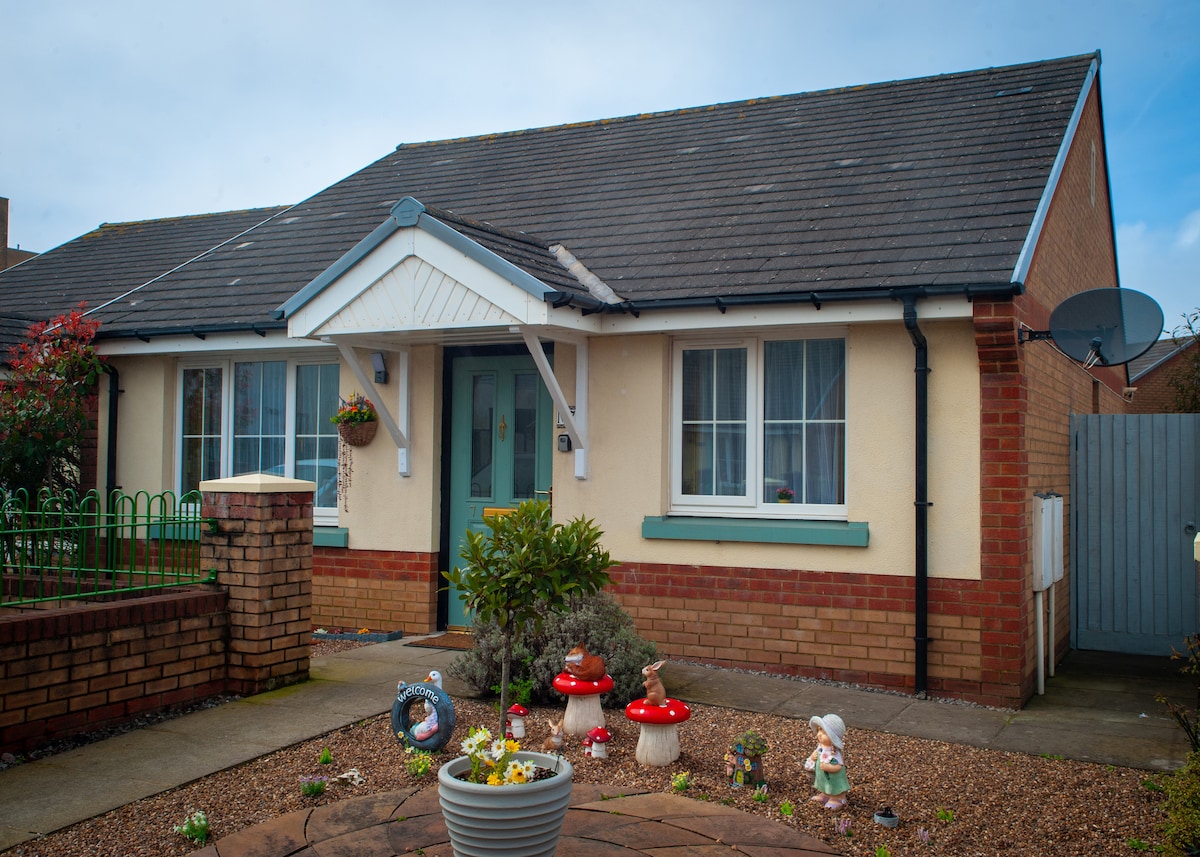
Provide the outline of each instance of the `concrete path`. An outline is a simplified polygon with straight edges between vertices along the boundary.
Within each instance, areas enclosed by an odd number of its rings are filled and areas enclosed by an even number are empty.
[[[340,727],[390,710],[397,679],[418,680],[432,668],[445,672],[458,651],[411,646],[409,639],[367,646],[314,661],[309,682],[183,716],[50,757],[0,771],[0,850]],[[1182,733],[1153,698],[1161,692],[1183,704],[1196,704],[1174,661],[1075,652],[1047,683],[1047,692],[1018,712],[993,710],[823,684],[670,663],[661,672],[670,695],[688,701],[806,719],[816,713],[837,712],[856,728],[931,738],[964,744],[1155,770],[1169,770],[1183,765],[1189,747]],[[453,694],[466,694],[466,689],[447,678],[446,687]],[[120,779],[110,775],[117,766],[124,772]]]

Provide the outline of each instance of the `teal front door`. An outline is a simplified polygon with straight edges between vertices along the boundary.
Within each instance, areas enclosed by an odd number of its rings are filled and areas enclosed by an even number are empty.
[[[501,355],[461,357],[454,360],[452,374],[450,477],[450,566],[461,565],[460,553],[466,530],[487,531],[483,518],[497,510],[515,508],[521,501],[547,495],[551,484],[551,400],[530,356]],[[449,588],[447,628],[467,629],[472,621],[454,587]]]

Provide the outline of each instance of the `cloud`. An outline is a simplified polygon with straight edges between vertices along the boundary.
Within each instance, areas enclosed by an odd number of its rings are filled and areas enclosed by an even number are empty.
[[[1144,292],[1157,300],[1163,309],[1165,329],[1169,332],[1179,323],[1184,315],[1200,307],[1200,209],[1188,213],[1176,223],[1164,228],[1151,228],[1144,222],[1117,224],[1118,259],[1122,287]]]

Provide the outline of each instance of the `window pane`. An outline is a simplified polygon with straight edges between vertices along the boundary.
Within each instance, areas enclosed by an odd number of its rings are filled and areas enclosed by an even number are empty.
[[[770,423],[764,429],[764,477],[762,501],[772,503],[778,502],[778,488],[790,488],[798,500],[803,496],[804,437],[803,423]]]
[[[744,425],[718,424],[716,431],[716,467],[717,479],[716,494],[724,496],[743,496],[746,492],[746,431]]]
[[[493,425],[495,406],[495,377],[490,375],[478,375],[473,380],[471,436],[471,481],[470,496],[474,498],[492,497],[492,447]]]
[[[688,421],[713,419],[713,350],[690,350],[684,352],[682,372],[683,420]]]
[[[222,372],[220,368],[200,369],[185,369],[183,373],[183,397],[181,463],[180,479],[182,491],[197,489],[201,480],[220,477],[221,437],[221,386]]]
[[[339,369],[337,364],[301,365],[296,367],[295,478],[313,481],[316,485],[314,503],[316,507],[335,507],[337,503],[337,439],[336,426],[330,421],[338,406]]]
[[[716,352],[716,403],[717,419],[744,421],[746,417],[747,389],[747,354],[745,349],[721,349]]]
[[[235,363],[233,475],[257,472],[266,472],[283,475],[284,460],[286,397],[286,361]]]
[[[684,351],[681,399],[683,418],[680,459],[682,493],[703,496],[742,496],[746,493],[747,407],[747,350],[742,348],[698,349]]]
[[[844,492],[845,452],[843,423],[819,423],[809,425],[807,430],[806,475],[804,490],[804,502],[812,504],[843,504],[845,500]]]
[[[816,340],[808,342],[806,381],[807,415],[809,419],[824,419],[843,420],[845,416],[844,388],[845,355],[844,340]]]
[[[513,473],[512,495],[514,499],[532,499],[535,491],[536,473],[537,408],[539,377],[533,374],[518,374],[514,376]]]
[[[765,343],[764,354],[764,411],[766,420],[795,420],[803,418],[804,368],[805,345],[804,341],[770,341]]]
[[[693,495],[713,495],[713,430],[710,425],[698,424],[683,426],[682,471],[682,493]]]

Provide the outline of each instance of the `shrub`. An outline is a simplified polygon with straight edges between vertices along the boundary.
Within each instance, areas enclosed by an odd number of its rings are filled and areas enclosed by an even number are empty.
[[[607,695],[606,704],[623,704],[643,695],[641,668],[658,659],[655,644],[638,636],[632,619],[609,594],[601,592],[576,599],[576,607],[565,613],[551,613],[545,616],[540,631],[527,633],[514,645],[512,683],[529,682],[531,702],[561,704],[563,698],[552,686],[553,678],[563,671],[566,654],[580,642],[591,652],[604,658],[608,672],[614,681],[614,690]],[[473,624],[474,648],[458,657],[449,668],[450,674],[484,693],[499,685],[503,639],[497,622],[477,622]]]
[[[1189,755],[1186,765],[1168,778],[1165,785],[1167,821],[1162,825],[1165,840],[1163,852],[1171,857],[1189,857],[1200,852],[1200,753],[1194,752]]]

